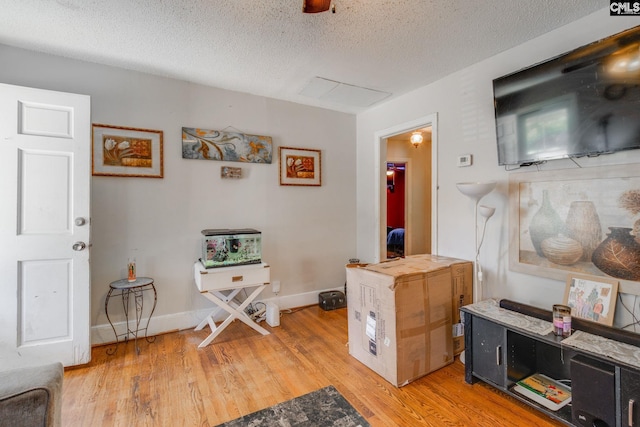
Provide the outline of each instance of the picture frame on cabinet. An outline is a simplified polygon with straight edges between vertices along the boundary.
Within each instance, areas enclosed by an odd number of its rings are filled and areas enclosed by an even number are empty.
[[[311,149],[288,147],[279,147],[279,154],[280,186],[321,186],[321,151],[316,149]]]
[[[509,270],[564,281],[568,274],[582,274],[619,280],[619,292],[640,295],[640,172],[634,164],[514,173],[509,176]],[[608,256],[611,252],[620,249],[624,259]]]
[[[609,326],[613,326],[618,289],[618,280],[586,275],[570,274],[567,279],[566,287],[564,297],[564,305],[570,306],[572,318],[573,317]]]
[[[101,124],[92,124],[92,176],[133,177],[163,178],[163,131]]]

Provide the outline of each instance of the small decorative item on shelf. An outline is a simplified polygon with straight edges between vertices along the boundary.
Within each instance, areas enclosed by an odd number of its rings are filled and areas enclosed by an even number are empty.
[[[618,288],[619,282],[615,280],[598,276],[580,275],[572,273],[568,276],[563,303],[570,308],[573,318],[581,319],[609,326],[613,325]],[[555,309],[554,311],[554,321],[555,319]]]
[[[128,260],[128,282],[135,282],[136,280],[136,265],[135,258]]]
[[[569,337],[571,334],[571,308],[568,306],[559,304],[555,304],[553,307],[553,330],[555,335],[558,336]]]

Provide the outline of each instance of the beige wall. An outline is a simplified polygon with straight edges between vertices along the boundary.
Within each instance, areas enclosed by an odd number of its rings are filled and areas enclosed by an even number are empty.
[[[208,228],[255,228],[263,232],[263,259],[271,265],[273,280],[281,280],[281,291],[278,297],[282,307],[317,303],[317,293],[322,290],[340,288],[346,283],[344,265],[356,255],[355,244],[355,116],[261,97],[192,84],[176,80],[42,54],[0,45],[0,82],[91,95],[92,122],[123,126],[163,130],[165,179],[92,177],[91,262],[92,294],[91,311],[95,342],[113,339],[104,314],[104,299],[111,281],[124,277],[127,258],[135,256],[139,275],[153,277],[158,291],[158,304],[151,326],[152,332],[191,327],[213,306],[197,292],[193,277],[193,263],[200,257],[201,230]],[[272,136],[274,145],[274,162],[268,165],[181,159],[181,130],[182,126],[223,130],[229,126],[247,133]],[[277,151],[278,146],[287,146],[320,149],[322,154],[322,187],[288,187],[279,185]],[[241,166],[243,178],[238,180],[221,180],[221,165]],[[268,287],[260,298],[275,298]]]

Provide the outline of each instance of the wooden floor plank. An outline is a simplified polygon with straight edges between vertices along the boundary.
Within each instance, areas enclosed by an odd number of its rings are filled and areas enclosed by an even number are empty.
[[[522,426],[555,427],[564,425],[483,383],[471,385],[464,383],[464,366],[458,361],[401,388],[396,388],[348,354],[347,318],[346,308],[327,312],[314,306],[283,315],[280,326],[275,328],[263,325],[273,333],[264,337],[240,322],[234,322],[210,345],[200,350],[197,346],[210,332],[190,330],[159,335],[154,343],[139,342],[141,353],[137,355],[132,342],[120,346],[114,355],[106,355],[106,346],[94,347],[91,361],[87,366],[65,369],[62,404],[63,426],[191,426],[210,427],[333,384],[349,402],[374,426]]]

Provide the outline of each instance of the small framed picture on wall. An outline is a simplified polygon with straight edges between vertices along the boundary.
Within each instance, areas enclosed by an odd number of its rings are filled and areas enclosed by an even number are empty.
[[[92,175],[99,176],[138,177],[163,178],[163,131],[97,124],[92,124]]]
[[[321,186],[321,150],[286,147],[279,147],[280,185],[301,186]]]

